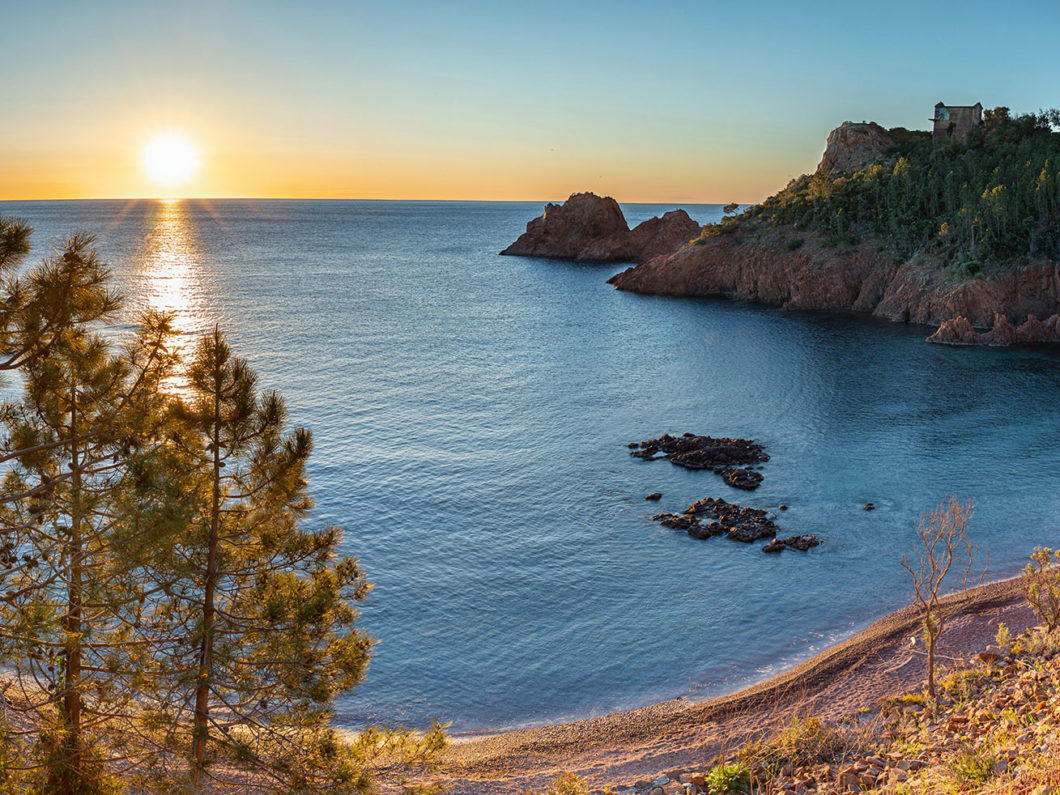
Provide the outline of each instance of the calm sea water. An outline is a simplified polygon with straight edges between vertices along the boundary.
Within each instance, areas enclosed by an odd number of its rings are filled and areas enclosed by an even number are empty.
[[[1049,350],[944,349],[923,343],[927,330],[839,315],[799,314],[720,300],[666,299],[618,293],[604,281],[620,268],[496,256],[542,208],[538,203],[221,201],[0,203],[0,212],[32,220],[38,255],[72,230],[90,230],[132,305],[173,309],[189,340],[218,322],[259,373],[262,385],[284,392],[294,421],[312,428],[317,444],[309,475],[318,506],[312,521],[344,526],[348,551],[359,555],[376,587],[363,610],[363,623],[379,641],[366,682],[338,705],[339,723],[452,720],[456,731],[491,729],[591,715],[677,696],[708,697],[768,676],[908,602],[909,587],[898,557],[911,548],[916,516],[951,492],[978,500],[973,536],[990,554],[992,575],[1013,574],[1037,542],[1060,547],[1060,436],[1057,432],[1060,356]],[[710,495],[765,509],[788,503],[778,522],[786,533],[818,533],[825,544],[809,552],[774,555],[724,539],[699,541],[652,524],[649,517]],[[625,445],[666,431],[755,437],[769,448],[763,486],[754,493],[734,491],[713,475],[630,458]],[[631,224],[669,208],[627,204]],[[701,223],[720,217],[720,206],[689,207]],[[642,498],[653,490],[665,494],[658,505]]]

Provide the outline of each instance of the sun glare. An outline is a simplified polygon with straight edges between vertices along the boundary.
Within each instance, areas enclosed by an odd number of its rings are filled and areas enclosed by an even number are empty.
[[[143,150],[142,163],[151,180],[164,187],[174,187],[185,183],[193,177],[198,166],[198,155],[193,145],[183,136],[172,133],[158,135],[148,143]]]

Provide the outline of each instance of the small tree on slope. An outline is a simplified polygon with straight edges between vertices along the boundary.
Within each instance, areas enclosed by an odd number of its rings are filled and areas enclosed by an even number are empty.
[[[937,643],[945,625],[947,614],[941,602],[943,584],[954,565],[963,565],[962,584],[966,585],[973,565],[976,552],[967,535],[967,524],[974,513],[974,502],[969,500],[962,504],[956,497],[950,497],[933,510],[928,516],[920,515],[916,532],[917,548],[912,558],[902,557],[901,564],[911,575],[914,590],[913,603],[921,615],[927,652],[928,694],[935,698],[935,659]]]

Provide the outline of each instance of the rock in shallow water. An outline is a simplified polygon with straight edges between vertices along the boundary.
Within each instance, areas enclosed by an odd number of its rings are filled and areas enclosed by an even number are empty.
[[[761,483],[764,477],[759,473],[748,469],[734,467],[726,469],[721,473],[725,482],[732,487],[748,490],[755,490]]]
[[[778,527],[766,511],[730,503],[720,498],[705,498],[694,503],[680,514],[664,513],[654,515],[652,519],[669,528],[686,531],[692,537],[701,540],[723,535],[735,541],[750,543],[764,539],[771,539],[770,543],[763,547],[763,552],[778,552],[787,547],[804,551],[822,543],[818,537],[810,534],[803,534],[777,540]]]
[[[802,534],[784,539],[783,543],[788,547],[802,551],[806,551],[809,549],[820,545],[821,541],[817,536],[810,534]]]
[[[647,460],[666,457],[675,465],[694,470],[710,470],[722,476],[726,483],[734,487],[752,491],[762,482],[763,476],[748,467],[770,460],[763,446],[752,440],[723,437],[719,438],[686,433],[679,437],[667,434],[642,442],[629,444],[631,456]]]

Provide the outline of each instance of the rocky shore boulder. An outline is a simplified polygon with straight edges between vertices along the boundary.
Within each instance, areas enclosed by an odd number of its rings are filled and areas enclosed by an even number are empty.
[[[887,149],[895,143],[886,129],[874,122],[853,123],[848,121],[839,126],[829,134],[822,159],[817,168],[817,173],[832,175],[844,172],[851,172],[860,170],[875,160]]]
[[[575,193],[563,205],[547,204],[543,215],[530,221],[524,234],[500,254],[507,255],[554,258],[596,262],[641,261],[674,251],[699,233],[700,227],[681,209],[648,220],[630,230],[618,203],[612,197],[599,197],[592,193]]]
[[[944,321],[934,333],[927,338],[928,342],[939,344],[958,345],[975,345],[980,344],[980,337],[978,333],[965,316],[961,315],[950,320]]]
[[[1060,342],[1060,314],[1055,314],[1043,321],[1030,314],[1022,324],[1015,326],[1001,313],[995,315],[993,326],[988,332],[979,333],[965,316],[959,316],[943,322],[926,341],[937,344],[964,345],[1010,346],[1016,344],[1052,343]]]

